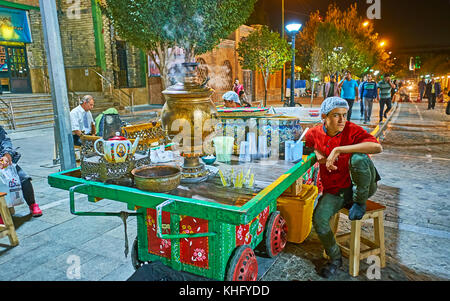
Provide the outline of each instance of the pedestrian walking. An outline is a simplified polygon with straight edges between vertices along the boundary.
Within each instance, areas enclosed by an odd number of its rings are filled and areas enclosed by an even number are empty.
[[[237,94],[239,95],[240,91],[244,90],[244,88],[242,84],[240,84],[238,77],[237,79],[236,77],[235,82],[233,86],[233,91]]]
[[[348,70],[344,78],[339,84],[339,89],[341,89],[341,98],[345,99],[349,105],[349,109],[347,115],[347,121],[350,121],[351,118],[353,105],[356,98],[358,94],[358,84],[356,80],[352,79],[351,74]]]
[[[391,81],[389,74],[385,74],[383,78],[378,84],[379,93],[378,94],[378,99],[380,108],[379,115],[379,122],[381,123],[383,119],[384,118],[382,117],[387,118],[387,113],[391,110],[392,104],[391,91],[396,88],[395,87],[393,83]],[[387,109],[384,112],[384,107],[386,104]]]
[[[422,101],[426,87],[426,83],[424,79],[422,78],[421,82],[420,80],[418,84],[419,96],[419,100]]]
[[[437,96],[440,95],[441,91],[441,88],[440,83],[436,82],[435,83],[434,77],[427,85],[426,89],[426,93],[428,98],[428,106],[427,110],[433,109],[434,111]]]
[[[360,99],[360,120],[363,120],[364,118],[364,100],[362,99]],[[360,95],[361,91],[362,84],[367,81],[367,75],[365,75],[358,88],[358,95]]]
[[[348,103],[340,97],[331,97],[324,100],[321,106],[320,111],[323,123],[311,128],[305,136],[305,153],[314,152],[319,163],[320,173],[323,189],[323,194],[319,199],[313,213],[313,225],[320,240],[330,260],[320,268],[319,273],[322,277],[329,278],[342,266],[342,257],[340,249],[336,242],[334,234],[330,226],[330,219],[342,208],[349,208],[349,220],[361,220],[366,211],[366,201],[377,191],[377,182],[380,178],[374,165],[368,154],[382,153],[382,148],[376,138],[368,133],[361,127],[351,122],[346,121],[346,116],[349,109]]]
[[[336,96],[339,96],[339,88],[337,83],[336,82],[335,77],[333,74],[330,78],[330,82],[327,82],[324,87],[324,98]]]
[[[372,112],[373,103],[374,99],[376,99],[378,95],[377,87],[377,83],[372,79],[372,75],[368,73],[367,77],[367,81],[362,84],[360,93],[360,97],[364,102],[364,124],[366,124],[370,122],[370,120]]]

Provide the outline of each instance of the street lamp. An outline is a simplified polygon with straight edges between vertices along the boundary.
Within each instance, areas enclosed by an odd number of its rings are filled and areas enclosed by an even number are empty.
[[[303,24],[296,23],[293,23],[286,25],[286,30],[291,34],[292,40],[291,44],[292,46],[292,53],[291,74],[290,95],[290,106],[293,107],[295,106],[295,102],[294,99],[295,95],[294,90],[295,84],[294,86],[295,79],[294,74],[295,76],[295,37],[296,35],[299,31],[302,25]]]
[[[362,25],[363,27],[367,27],[369,25],[369,21],[365,21]]]

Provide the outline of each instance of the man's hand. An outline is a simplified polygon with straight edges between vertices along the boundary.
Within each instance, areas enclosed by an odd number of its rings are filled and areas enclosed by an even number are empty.
[[[333,164],[337,161],[339,154],[340,156],[340,151],[339,147],[335,147],[330,154],[326,160],[326,167],[328,171],[337,170],[337,166],[336,166]]]
[[[324,155],[320,152],[316,150],[314,151],[316,155],[317,161],[320,164],[324,164],[326,163],[326,159],[327,159],[325,155]]]
[[[8,166],[12,164],[12,158],[10,154],[6,153],[3,157],[0,158],[0,166],[2,169],[7,167]]]

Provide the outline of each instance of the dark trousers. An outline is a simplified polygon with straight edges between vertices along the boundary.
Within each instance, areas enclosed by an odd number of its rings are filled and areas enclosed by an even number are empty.
[[[375,193],[377,189],[377,182],[380,178],[373,163],[367,154],[356,153],[351,156],[349,164],[352,186],[341,190],[338,194],[325,193],[320,198],[317,205],[314,210],[313,217],[313,222],[314,228],[328,256],[333,260],[341,257],[340,249],[336,242],[334,234],[331,229],[330,224],[330,220],[341,208],[350,208],[355,203],[362,205],[366,203],[367,199]]]
[[[433,109],[435,108],[436,100],[436,94],[434,93],[430,93],[428,97],[428,109]]]
[[[80,136],[76,135],[73,135],[74,146],[81,146],[81,143]]]
[[[364,97],[362,100],[361,98],[360,105],[360,115],[361,119],[364,118],[364,112],[365,110],[364,105],[365,107],[364,101]]]
[[[354,99],[345,99],[347,102],[349,106],[349,109],[347,115],[347,121],[350,121],[351,119],[352,112],[352,108],[354,103]]]
[[[387,113],[391,110],[392,106],[392,103],[391,98],[386,98],[384,99],[380,99],[380,101],[379,105],[380,105],[379,117],[380,123],[383,119],[383,115],[386,119],[387,117]],[[386,111],[384,111],[384,107],[385,105],[387,106]]]
[[[22,170],[19,165],[16,165],[16,170],[20,179],[22,188],[23,195],[25,200],[28,205],[29,206],[35,203],[34,189],[33,188],[31,181],[31,177]]]
[[[422,100],[424,95],[424,89],[419,89],[419,99]]]

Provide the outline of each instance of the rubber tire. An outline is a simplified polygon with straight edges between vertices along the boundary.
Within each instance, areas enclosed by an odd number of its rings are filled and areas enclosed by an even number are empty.
[[[138,251],[138,238],[136,237],[133,243],[131,251],[131,259],[132,265],[135,270],[139,269],[141,266],[145,264],[145,262],[139,260]]]
[[[225,276],[225,281],[256,281],[258,273],[258,263],[254,252],[249,245],[241,245],[234,250],[233,254],[230,258],[228,264]],[[248,266],[251,270],[251,275],[245,275],[246,277],[239,278],[236,274],[236,269],[240,263],[246,265],[246,264],[244,259],[250,260],[250,265]],[[247,258],[242,258],[246,256]]]
[[[266,254],[271,258],[275,257],[282,252],[287,242],[287,223],[281,215],[279,211],[274,211],[270,216],[268,220],[266,225],[264,234],[265,248]],[[279,234],[274,232],[277,227],[279,231],[285,232]],[[277,241],[274,241],[274,233]],[[279,244],[279,247],[276,247],[277,244]],[[274,250],[273,246],[276,246]],[[278,225],[274,224],[277,223]]]

